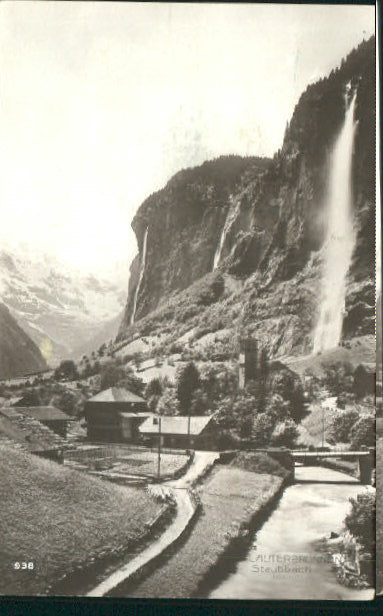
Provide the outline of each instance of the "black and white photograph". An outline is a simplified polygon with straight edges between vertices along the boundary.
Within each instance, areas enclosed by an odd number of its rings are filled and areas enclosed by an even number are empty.
[[[0,532],[0,596],[156,599],[315,600],[370,601],[383,592],[383,451],[379,155],[377,147],[379,101],[375,4],[352,4],[117,2],[20,0],[0,2]]]

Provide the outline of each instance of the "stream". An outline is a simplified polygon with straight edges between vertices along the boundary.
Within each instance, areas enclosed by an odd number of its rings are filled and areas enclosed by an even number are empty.
[[[209,598],[230,599],[268,599],[367,600],[373,598],[374,593],[372,589],[359,590],[342,586],[337,580],[328,555],[320,546],[323,539],[330,536],[331,531],[341,532],[344,519],[350,508],[349,498],[368,489],[349,476],[334,470],[321,467],[311,467],[297,466],[295,470],[296,483],[286,488],[277,507],[259,531],[254,534],[250,548],[245,557],[234,565],[235,570],[209,594]]]

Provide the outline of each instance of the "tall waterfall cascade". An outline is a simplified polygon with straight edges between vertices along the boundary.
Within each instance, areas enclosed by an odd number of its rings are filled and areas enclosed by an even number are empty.
[[[219,243],[215,252],[213,266],[213,271],[217,268],[220,262],[223,248],[225,244],[226,238],[233,224],[239,210],[240,202],[238,202],[235,206],[231,205],[228,212],[221,234]]]
[[[143,242],[142,255],[139,274],[138,282],[135,291],[134,295],[133,306],[130,322],[131,326],[134,323],[137,305],[138,296],[139,294],[145,269],[146,259],[147,245],[148,227],[147,227],[144,235]]]
[[[351,84],[347,84],[345,98],[346,109],[344,123],[340,133],[335,144],[331,160],[328,203],[326,213],[328,226],[323,248],[324,260],[321,287],[319,319],[314,333],[313,346],[313,354],[337,347],[340,342],[345,311],[346,279],[351,263],[352,255],[355,243],[355,233],[353,223],[352,198],[352,163],[354,139],[356,124],[354,120],[354,113],[357,91],[352,92]]]

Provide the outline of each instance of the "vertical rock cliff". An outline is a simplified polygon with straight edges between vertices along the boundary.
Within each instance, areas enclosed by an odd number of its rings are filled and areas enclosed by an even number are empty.
[[[173,300],[179,304],[189,287],[198,281],[208,286],[220,276],[224,282],[220,308],[215,307],[215,320],[222,322],[222,327],[246,327],[267,340],[273,354],[309,352],[312,348],[312,333],[318,318],[318,298],[323,261],[323,247],[326,231],[326,203],[332,151],[345,117],[344,91],[349,86],[356,92],[355,113],[356,128],[352,161],[352,211],[356,240],[346,284],[346,297],[342,339],[374,333],[375,115],[375,38],[359,45],[328,77],[308,87],[299,100],[286,131],[282,147],[271,160],[233,157],[226,157],[205,163],[199,167],[182,171],[172,178],[165,188],[147,199],[138,210],[132,224],[141,252],[145,228],[149,229],[145,267],[137,299],[136,316],[137,326],[142,322],[178,319],[176,310],[162,308]],[[128,336],[134,294],[138,281],[141,258],[140,253],[132,263],[127,306],[118,337]],[[188,321],[184,313],[180,321]]]

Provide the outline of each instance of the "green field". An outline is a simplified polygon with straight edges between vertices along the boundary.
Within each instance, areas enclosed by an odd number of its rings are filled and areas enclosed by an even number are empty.
[[[177,548],[175,553],[155,571],[133,589],[128,588],[128,596],[141,597],[191,597],[208,572],[215,564],[234,537],[238,536],[240,526],[249,522],[254,514],[275,494],[282,482],[281,477],[265,474],[259,474],[228,466],[217,466],[200,489],[200,496],[202,504],[202,510],[191,533],[182,545]],[[125,589],[120,589],[122,596]]]
[[[51,462],[15,450],[8,446],[0,446],[0,463],[2,475],[0,518],[1,536],[0,563],[0,595],[12,595],[45,594],[60,576],[82,566],[90,565],[90,561],[116,552],[129,549],[130,543],[141,536],[145,524],[159,511],[160,505],[144,490],[128,487],[120,487]],[[33,561],[35,565],[34,570],[15,570],[14,562]]]

